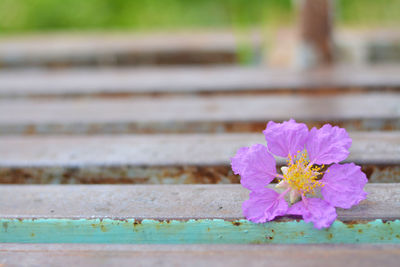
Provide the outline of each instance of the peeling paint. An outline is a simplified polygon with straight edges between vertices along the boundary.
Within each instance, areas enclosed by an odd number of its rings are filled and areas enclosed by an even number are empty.
[[[5,233],[6,231],[7,233],[8,227],[8,222],[3,222],[2,225]]]
[[[7,225],[7,231],[0,231],[0,242],[33,243],[105,243],[150,244],[162,243],[169,244],[214,243],[254,243],[258,244],[265,243],[288,244],[325,243],[400,243],[400,220],[388,221],[377,220],[371,221],[349,222],[335,221],[329,229],[317,230],[312,225],[301,220],[293,220],[289,219],[261,224],[255,224],[243,219],[231,221],[219,219],[179,220],[150,220],[146,219],[139,221],[132,219],[121,220],[107,219],[38,219],[34,220],[28,219],[19,220],[15,219],[1,219],[2,226]]]

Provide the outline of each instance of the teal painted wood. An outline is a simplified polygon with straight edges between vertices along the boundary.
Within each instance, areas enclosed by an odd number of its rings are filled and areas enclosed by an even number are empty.
[[[400,220],[386,221],[379,220],[370,221],[348,222],[335,221],[331,228],[322,230],[313,229],[312,224],[299,220],[275,221],[263,224],[255,224],[245,220],[230,221],[219,219],[180,220],[145,220],[139,221],[132,219],[123,220],[107,219],[0,219],[0,242],[8,243],[12,242],[17,243],[109,243],[132,244],[179,244],[212,243],[271,243],[292,244],[327,243],[400,243]]]

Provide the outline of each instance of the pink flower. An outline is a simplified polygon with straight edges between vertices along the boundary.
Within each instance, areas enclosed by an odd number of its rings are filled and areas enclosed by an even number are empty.
[[[276,216],[291,215],[301,215],[305,222],[312,222],[317,229],[328,227],[333,223],[337,216],[335,207],[348,209],[365,199],[367,194],[364,190],[367,179],[361,168],[353,163],[339,164],[339,162],[347,158],[352,141],[345,129],[326,124],[319,129],[313,128],[309,131],[306,125],[292,119],[281,123],[269,122],[266,128],[263,132],[267,142],[267,146],[257,144],[250,147],[240,148],[231,160],[232,169],[235,174],[241,175],[241,184],[251,191],[249,199],[243,203],[243,213],[248,220],[257,223],[262,223],[273,220]],[[283,174],[278,174],[276,170],[276,163],[274,155],[287,158],[287,166],[281,168]],[[281,189],[281,193],[266,187],[276,178],[280,180],[276,187]],[[316,196],[319,191],[323,199]],[[330,166],[326,169],[325,164]]]

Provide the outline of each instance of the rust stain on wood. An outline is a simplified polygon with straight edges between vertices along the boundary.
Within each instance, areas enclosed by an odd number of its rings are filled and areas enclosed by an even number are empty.
[[[205,166],[123,166],[93,166],[71,167],[28,167],[0,168],[0,183],[5,184],[236,184],[240,183],[240,176],[234,175],[229,165]],[[362,171],[365,172],[370,182],[381,183],[387,183],[400,182],[400,166],[396,165],[370,164],[362,164]],[[278,165],[278,169],[282,166]]]

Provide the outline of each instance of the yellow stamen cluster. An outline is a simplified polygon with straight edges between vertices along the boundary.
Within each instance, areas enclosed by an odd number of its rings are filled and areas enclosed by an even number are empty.
[[[315,188],[324,186],[318,181],[319,175],[323,172],[321,171],[325,166],[312,166],[307,158],[307,151],[297,154],[299,155],[293,157],[289,156],[287,169],[283,175],[283,179],[292,189],[297,191],[303,194],[315,194]]]

